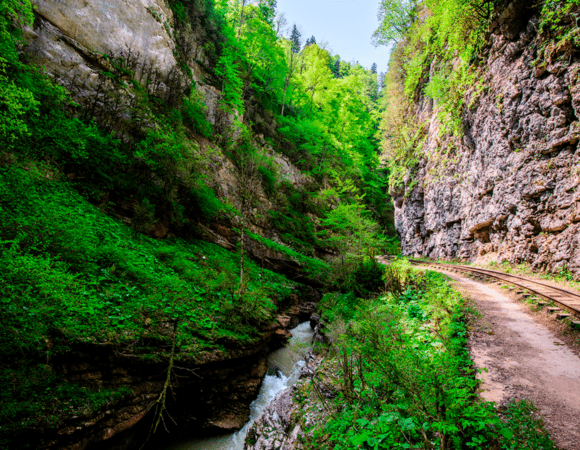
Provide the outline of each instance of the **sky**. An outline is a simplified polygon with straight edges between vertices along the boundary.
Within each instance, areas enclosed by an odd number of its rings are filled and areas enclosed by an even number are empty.
[[[375,48],[371,43],[371,36],[378,26],[377,12],[380,0],[277,0],[277,11],[285,13],[289,29],[295,22],[302,34],[303,43],[313,34],[319,44],[323,41],[328,42],[328,48],[334,54],[340,55],[342,60],[350,62],[354,59],[369,70],[374,61],[378,67],[378,72],[386,72],[388,61],[388,52],[386,47]]]

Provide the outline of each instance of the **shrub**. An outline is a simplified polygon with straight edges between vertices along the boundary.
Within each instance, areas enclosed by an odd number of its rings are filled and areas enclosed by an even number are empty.
[[[377,293],[384,288],[384,283],[383,279],[384,271],[384,266],[378,263],[374,260],[366,260],[355,269],[352,275],[352,290],[358,295],[364,295],[372,293]]]
[[[190,193],[196,205],[201,216],[206,220],[210,220],[217,216],[220,211],[224,209],[224,205],[221,200],[217,197],[212,189],[202,182],[200,185],[191,189]]]
[[[343,450],[355,448],[374,449],[436,448],[445,449],[529,448],[541,450],[554,448],[540,421],[533,418],[534,409],[527,401],[509,407],[503,421],[491,403],[478,400],[476,392],[480,382],[475,379],[473,365],[467,349],[467,327],[462,297],[447,283],[445,276],[431,272],[421,273],[398,262],[391,269],[404,271],[396,278],[403,281],[399,294],[392,292],[380,297],[357,301],[352,294],[327,294],[321,302],[322,316],[334,339],[328,356],[309,386],[317,404],[308,406],[310,412],[317,408],[326,411],[325,419],[311,428],[312,448]],[[325,392],[336,392],[335,400],[328,400],[328,396],[316,395],[323,384]]]
[[[195,132],[204,136],[209,139],[213,132],[213,125],[209,122],[208,122],[206,117],[207,107],[202,102],[200,96],[201,95],[197,90],[193,89],[192,95],[190,97],[183,100],[183,105],[182,109],[183,117],[183,121],[185,125],[191,127]]]
[[[267,167],[261,166],[258,170],[261,176],[264,189],[267,194],[273,194],[276,183],[276,176],[274,172]]]

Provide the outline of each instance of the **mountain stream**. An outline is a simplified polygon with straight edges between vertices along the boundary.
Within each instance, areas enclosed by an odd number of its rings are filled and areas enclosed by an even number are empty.
[[[313,336],[313,331],[310,327],[309,322],[305,322],[290,330],[292,337],[287,345],[269,354],[268,359],[269,370],[263,381],[258,397],[250,406],[251,410],[250,419],[240,431],[229,434],[202,439],[181,439],[161,445],[157,450],[243,450],[246,435],[254,422],[278,393],[295,384],[305,363],[304,356],[310,348]]]

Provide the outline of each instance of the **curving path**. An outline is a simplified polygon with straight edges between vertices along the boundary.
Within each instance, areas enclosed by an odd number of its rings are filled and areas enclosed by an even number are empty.
[[[424,265],[436,270],[449,271],[476,277],[480,279],[504,282],[520,288],[520,293],[525,297],[534,294],[547,302],[541,302],[540,306],[544,306],[549,302],[559,306],[554,306],[551,312],[557,313],[557,318],[568,318],[576,325],[580,325],[580,321],[575,320],[580,318],[580,293],[547,284],[522,276],[469,266],[439,263],[417,260],[409,260],[413,265]]]
[[[475,303],[482,315],[478,323],[471,332],[470,341],[471,353],[476,367],[487,369],[478,376],[482,380],[481,395],[484,399],[496,402],[500,407],[512,399],[529,398],[535,403],[546,422],[546,426],[559,448],[567,450],[580,450],[580,356],[549,328],[548,323],[553,319],[532,314],[528,306],[518,301],[514,295],[502,292],[497,288],[466,277],[464,273],[453,273],[446,268],[430,265],[429,269],[445,272],[455,281],[456,287]]]

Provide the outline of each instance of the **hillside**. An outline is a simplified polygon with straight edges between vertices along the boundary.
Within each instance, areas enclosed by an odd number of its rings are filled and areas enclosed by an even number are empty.
[[[236,2],[139,0],[101,2],[8,0],[0,5],[0,176],[1,318],[2,404],[0,441],[2,448],[71,448],[140,446],[171,410],[177,426],[213,433],[241,427],[266,369],[264,355],[287,339],[289,322],[275,320],[282,314],[307,320],[323,290],[349,289],[354,276],[361,280],[356,291],[376,290],[382,272],[371,257],[396,245],[387,191],[387,172],[378,165],[377,73],[342,61],[314,43],[304,47],[299,32],[289,40],[275,33],[273,4],[243,5]],[[208,407],[194,417],[179,401],[192,396]],[[122,433],[137,425],[141,437],[136,440]]]
[[[486,362],[473,353],[472,343],[495,334],[489,301],[532,315],[514,299],[477,284],[479,298],[470,298],[470,280],[433,272],[446,266],[413,267],[406,256],[509,266],[510,270],[545,272],[573,282],[580,274],[579,154],[580,130],[580,0],[380,0],[374,42],[392,49],[386,74],[344,60],[326,43],[302,36],[299,23],[286,29],[276,0],[3,0],[0,4],[0,380],[0,448],[54,450],[130,450],[168,445],[175,436],[194,440],[245,430],[235,447],[255,450],[294,449],[555,449],[550,433],[572,450],[578,437],[542,417],[547,403],[506,388],[500,404],[481,394],[491,376],[502,386],[502,363],[494,359],[494,374],[483,380]],[[291,378],[267,358],[274,350],[286,346],[296,325],[309,329],[313,346],[303,353],[294,378],[259,415],[250,410],[267,378]],[[568,346],[573,359],[579,340],[573,316],[522,291],[537,316],[546,305],[540,328],[554,346]],[[560,384],[558,395],[577,382],[577,375],[563,371],[571,384]],[[543,384],[531,380],[537,394]]]

